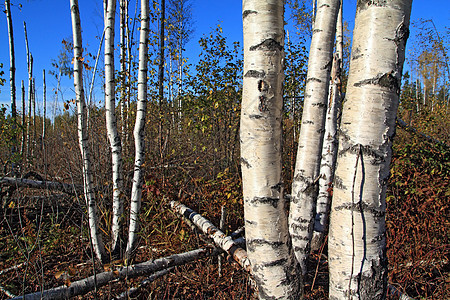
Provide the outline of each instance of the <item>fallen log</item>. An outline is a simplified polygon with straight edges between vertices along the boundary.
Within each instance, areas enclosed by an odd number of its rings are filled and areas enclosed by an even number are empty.
[[[65,299],[79,295],[83,295],[91,291],[96,287],[100,287],[104,286],[113,280],[118,279],[132,278],[136,277],[149,275],[155,272],[181,265],[197,260],[200,258],[213,255],[217,255],[222,251],[219,249],[213,249],[212,251],[207,249],[198,249],[179,254],[175,254],[170,256],[148,261],[130,266],[125,266],[111,271],[100,273],[95,276],[91,276],[87,278],[73,282],[68,286],[65,285],[43,291],[16,297],[11,300],[25,299],[26,300],[51,299]]]
[[[247,256],[247,252],[236,244],[230,236],[227,236],[215,226],[211,222],[194,211],[188,207],[176,201],[171,201],[170,204],[173,210],[174,210],[181,215],[190,220],[204,233],[209,236],[213,240],[215,244],[226,252],[238,263],[243,267],[246,271],[251,272],[251,267],[250,262]]]
[[[2,177],[0,180],[0,185],[4,185],[18,188],[19,187],[31,188],[40,189],[44,189],[60,191],[65,193],[73,195],[78,194],[84,194],[84,189],[82,185],[77,185],[57,182],[51,181],[44,181],[34,180],[19,178],[6,177]]]
[[[173,268],[172,266],[171,268],[165,269],[154,273],[140,283],[137,287],[133,287],[124,292],[119,295],[116,299],[117,300],[129,299],[129,297],[135,295],[139,290],[139,289],[143,288],[155,280],[167,274],[174,269]]]

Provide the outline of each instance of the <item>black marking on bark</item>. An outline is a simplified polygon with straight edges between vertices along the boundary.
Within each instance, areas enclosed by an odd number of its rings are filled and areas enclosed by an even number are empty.
[[[357,154],[358,154],[360,150],[364,156],[367,156],[371,158],[370,164],[374,165],[378,165],[384,163],[386,160],[386,156],[383,151],[373,148],[372,146],[366,145],[354,144],[356,145],[351,145],[343,146],[343,150],[342,150],[337,154],[340,156],[348,152],[350,153]]]
[[[342,179],[339,177],[335,176],[333,184],[334,187],[342,190],[346,190],[347,189],[346,186],[344,186]]]
[[[310,120],[306,120],[301,123],[303,124],[314,124],[314,122]]]
[[[314,103],[311,105],[314,106],[321,108],[326,108],[327,104],[326,106],[326,103],[318,102]]]
[[[254,252],[255,250],[258,246],[262,246],[264,245],[269,246],[276,250],[277,249],[278,249],[284,245],[284,243],[280,241],[278,242],[271,242],[266,240],[260,239],[254,239],[252,240],[248,240],[247,243],[247,247],[248,251]]]
[[[245,10],[244,12],[243,10],[242,18],[245,19],[248,15],[253,14],[257,14],[257,12],[252,10]]]
[[[380,255],[379,260],[371,260],[370,270],[364,272],[360,272],[358,276],[358,292],[360,299],[369,299],[380,300],[385,299],[386,295],[387,285],[387,258],[384,249]]]
[[[242,158],[240,159],[241,165],[246,166],[244,167],[250,168],[252,167],[248,161],[244,158],[240,157]]]
[[[249,115],[249,118],[252,119],[260,119],[265,117],[261,115],[251,114],[253,115]]]
[[[258,91],[261,92],[267,92],[269,89],[269,85],[266,81],[262,80],[259,80],[258,83]]]
[[[259,278],[258,276],[254,276],[253,280],[254,279],[258,288],[259,299],[277,300],[276,297],[272,296],[269,296],[264,289],[266,284],[265,284],[264,280]]]
[[[293,223],[289,226],[294,230],[309,231],[309,227],[311,226],[307,225],[301,225]]]
[[[356,87],[360,87],[364,85],[376,85],[387,88],[388,89],[398,94],[399,94],[400,90],[400,80],[393,75],[395,71],[390,71],[390,72],[383,74],[379,73],[376,77],[362,80],[353,84]]]
[[[382,235],[375,236],[371,241],[371,243],[377,243],[384,240],[385,238],[385,234],[380,234]]]
[[[318,8],[326,7],[330,7],[330,5],[325,3],[323,4]]]
[[[358,47],[355,47],[352,52],[351,56],[351,60],[359,59],[359,58],[364,56],[364,53],[363,55]]]
[[[313,33],[318,33],[324,31],[320,29],[315,29],[314,28]]]
[[[304,235],[297,234],[293,234],[291,235],[292,239],[293,240],[302,241],[306,241],[307,243],[308,244],[309,244],[310,238],[308,235],[304,236]]]
[[[385,7],[387,2],[386,0],[358,0],[357,5],[357,10],[363,10],[367,9],[371,6],[380,7]]]
[[[311,81],[314,81],[319,83],[323,82],[319,79],[314,77],[310,77],[312,78],[308,78],[306,82],[307,83]]]
[[[244,75],[244,77],[251,78],[263,78],[265,77],[265,73],[264,71],[250,70]]]
[[[409,28],[405,23],[403,20],[402,23],[400,23],[396,30],[396,34],[394,40],[394,41],[398,47],[404,48],[406,45],[406,43],[410,33]]]
[[[332,60],[329,60],[322,68],[321,66],[321,70],[329,70],[330,72],[332,65]]]
[[[269,38],[258,44],[249,48],[250,51],[262,50],[273,51],[281,51],[283,50],[283,46],[281,46],[281,44],[275,40],[271,38]]]
[[[258,223],[254,221],[246,220],[245,219],[245,223],[251,225],[257,225]]]
[[[348,202],[336,207],[335,209],[336,211],[345,210],[351,210],[351,211],[363,213],[363,212],[370,213],[375,218],[382,218],[386,215],[384,210],[380,210],[372,206],[369,206],[367,203],[359,201],[358,202],[352,203]]]
[[[248,202],[254,205],[261,204],[269,204],[273,206],[276,209],[280,200],[279,198],[271,197],[255,197],[251,199]]]
[[[271,189],[275,189],[276,191],[281,192],[282,186],[283,188],[283,184],[284,183],[280,182],[275,185],[271,187]]]
[[[296,217],[298,218],[294,218],[293,220],[298,223],[306,223],[310,222],[310,219],[305,219],[301,217]]]
[[[297,246],[294,246],[294,252],[299,253],[305,254],[309,254],[309,250],[305,248]]]
[[[260,95],[259,98],[260,101],[259,102],[258,108],[260,112],[265,112],[269,111],[268,105],[268,101],[266,96],[264,95]]]
[[[255,265],[253,269],[256,270],[261,269],[265,269],[266,267],[283,266],[285,263],[286,265],[287,260],[288,259],[285,258],[281,259],[269,262],[263,263],[256,265]]]

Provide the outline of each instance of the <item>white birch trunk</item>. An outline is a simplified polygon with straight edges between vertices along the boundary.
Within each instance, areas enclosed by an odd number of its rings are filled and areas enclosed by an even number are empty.
[[[358,1],[356,15],[352,52],[346,97],[343,110],[339,142],[339,147],[334,184],[328,248],[330,276],[330,299],[386,299],[387,279],[386,236],[385,234],[386,189],[392,152],[392,141],[395,131],[395,122],[398,105],[406,42],[409,32],[409,20],[412,0],[394,0],[386,1]]]
[[[290,248],[286,209],[283,194],[283,184],[281,180],[281,166],[282,98],[284,30],[283,18],[284,2],[275,0],[243,0],[244,60],[243,94],[240,129],[241,147],[241,157],[247,249],[253,275],[257,285],[260,299],[288,299],[301,298],[302,282],[296,263]]]
[[[128,113],[126,105],[128,101],[126,98],[130,96],[126,92],[126,83],[128,74],[126,74],[127,67],[126,66],[127,59],[126,54],[126,28],[128,4],[128,0],[120,0],[120,64],[121,82],[120,91],[121,99],[120,103],[121,121],[121,130],[123,138],[122,141],[124,146],[128,138],[128,127],[126,114]]]
[[[123,183],[122,149],[121,142],[117,129],[117,123],[115,111],[115,83],[114,50],[114,35],[116,4],[116,0],[107,0],[105,3],[106,18],[105,19],[105,45],[104,49],[105,63],[105,98],[106,122],[108,137],[110,144],[112,159],[113,199],[112,234],[112,251],[113,255],[119,255],[121,244],[121,231],[123,220],[123,204],[124,200]]]
[[[313,236],[311,246],[312,250],[317,250],[322,245],[324,233],[326,229],[328,220],[330,202],[332,194],[332,183],[334,178],[335,166],[338,142],[337,137],[337,117],[341,104],[341,75],[343,51],[342,16],[342,1],[341,3],[338,15],[336,31],[336,50],[333,58],[333,62],[331,74],[331,79],[328,98],[329,98],[325,123],[325,131],[323,140],[322,153],[320,168],[319,188],[316,207],[316,211]]]
[[[13,29],[11,13],[10,6],[10,0],[5,0],[5,7],[7,20],[8,34],[9,39],[10,67],[10,83],[11,105],[11,113],[13,120],[13,127],[15,130],[16,114],[17,114],[16,109],[16,96],[15,73],[16,69],[15,64],[15,55],[14,44]],[[13,155],[16,150],[15,140],[16,141],[14,136],[13,150]]]
[[[26,140],[26,103],[25,99],[26,95],[24,83],[23,79],[21,82],[22,102],[22,133],[21,150],[21,154],[22,160],[24,157]]]
[[[45,68],[43,71],[43,112],[42,137],[42,142],[43,148],[45,151],[45,147],[46,129],[46,85]],[[44,154],[45,156],[45,153]]]
[[[33,89],[32,84],[33,62],[33,58],[29,50],[29,47],[27,35],[26,23],[25,21],[23,22],[24,28],[24,32],[26,49],[27,57],[28,82],[28,116],[27,120],[26,139],[26,152],[25,156],[27,160],[28,159],[30,154],[30,137],[31,117],[31,113],[32,91]]]
[[[72,23],[74,54],[74,86],[76,97],[77,109],[78,131],[79,144],[81,153],[84,185],[85,198],[87,206],[89,227],[92,245],[95,253],[97,257],[101,262],[105,262],[107,258],[106,256],[101,234],[98,224],[97,210],[93,184],[93,177],[91,169],[91,165],[88,142],[88,135],[86,129],[86,111],[82,72],[83,68],[82,59],[82,48],[81,25],[79,13],[78,0],[70,0]]]
[[[33,95],[32,99],[33,117],[33,141],[32,156],[33,156],[36,145],[36,105],[36,101],[37,96],[36,93],[36,89],[35,78],[33,78]]]
[[[328,97],[328,92],[332,62],[332,57],[336,28],[336,22],[340,4],[340,0],[318,0],[313,33],[310,49],[307,78],[305,92],[305,99],[299,136],[297,156],[292,188],[289,221],[289,229],[295,254],[301,266],[302,274],[306,274],[306,260],[309,254],[314,223],[315,203],[317,196],[317,183],[318,179],[322,146],[322,141]]]
[[[145,157],[144,146],[144,138],[145,134],[144,129],[146,115],[147,95],[147,77],[148,45],[149,21],[149,7],[148,0],[141,0],[141,25],[140,34],[139,57],[138,90],[138,94],[136,119],[134,131],[135,147],[135,159],[134,172],[131,196],[130,216],[130,220],[128,242],[126,250],[126,257],[127,263],[130,263],[137,241],[139,226],[139,216],[141,204],[142,188],[142,166]]]

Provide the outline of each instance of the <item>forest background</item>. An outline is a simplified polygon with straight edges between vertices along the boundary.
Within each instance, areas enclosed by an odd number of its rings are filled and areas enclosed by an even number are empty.
[[[191,249],[200,243],[181,222],[166,212],[163,206],[165,199],[177,198],[219,224],[221,206],[227,207],[226,230],[230,232],[242,225],[241,192],[238,131],[242,76],[242,28],[241,1],[228,1],[189,1],[188,25],[182,46],[177,51],[177,42],[167,38],[163,103],[158,100],[158,2],[153,7],[150,54],[149,97],[146,142],[144,213],[139,258],[143,260]],[[415,130],[403,131],[398,128],[388,196],[388,254],[391,267],[389,280],[409,295],[433,299],[448,298],[449,245],[448,233],[450,154],[448,146],[450,142],[448,53],[450,38],[449,24],[450,6],[446,1],[419,1],[413,3],[401,100],[398,117]],[[68,3],[61,1],[37,1],[13,2],[12,8],[16,53],[16,80],[18,100],[21,96],[19,82],[28,78],[23,22],[27,22],[29,48],[34,57],[36,109],[29,152],[22,167],[22,175],[32,171],[49,180],[82,183],[77,141],[73,83],[71,76],[71,29]],[[81,265],[92,256],[89,249],[80,245],[89,245],[81,214],[83,209],[75,197],[47,191],[45,209],[49,223],[40,222],[42,192],[35,190],[17,190],[10,194],[2,190],[2,216],[21,219],[20,228],[9,228],[2,222],[1,270],[18,261],[27,261],[30,267],[16,271],[15,277],[7,278],[0,274],[0,282],[17,294],[39,290],[43,286],[57,285],[63,279],[75,280],[90,274],[92,266]],[[296,140],[301,113],[310,36],[311,4],[299,1],[287,1],[300,6],[287,6],[286,17],[287,22],[285,100],[283,171],[286,186],[290,186],[295,160]],[[157,282],[142,294],[195,296],[198,292],[205,297],[247,297],[251,289],[244,273],[231,268],[224,271],[225,276],[209,279],[209,274],[218,271],[215,262],[201,262],[188,268],[188,280],[180,269],[169,276],[173,284],[164,290]],[[94,84],[90,118],[90,132],[94,162],[95,183],[99,188],[101,221],[107,229],[110,223],[111,165],[104,121],[103,70],[99,67]],[[1,154],[3,176],[7,175],[7,163],[17,158],[9,156],[13,136],[20,135],[20,128],[12,128],[8,122],[10,103],[8,72],[9,59],[7,27],[5,21],[0,23],[0,51]],[[85,84],[89,87],[103,28],[103,10],[101,2],[79,1],[86,58]],[[319,257],[327,251],[325,247],[309,261],[315,270],[310,275],[308,297],[326,296],[326,272],[319,272],[327,266]],[[42,69],[47,71],[47,116],[46,151],[42,146],[43,109],[42,102]],[[126,125],[120,131],[130,140],[124,143],[124,168],[130,175],[133,157],[131,134],[126,134]],[[129,117],[129,124],[134,124],[135,79],[131,81],[131,103],[125,112]],[[344,19],[352,20],[357,1],[344,1]],[[353,23],[346,25],[347,61]],[[238,287],[229,288],[229,277],[238,278]],[[133,25],[134,5],[131,0],[129,24]],[[80,237],[68,245],[64,241],[79,233]],[[56,257],[65,254],[68,259],[62,264]],[[129,174],[125,180],[128,190],[132,183]],[[137,62],[137,45],[131,52]],[[60,69],[62,73],[59,88],[57,81]],[[104,66],[102,54],[99,58],[99,66]],[[17,109],[21,115],[22,107],[19,100]],[[136,65],[130,78],[136,78]],[[134,43],[139,38],[135,32]],[[182,73],[176,72],[181,65]]]

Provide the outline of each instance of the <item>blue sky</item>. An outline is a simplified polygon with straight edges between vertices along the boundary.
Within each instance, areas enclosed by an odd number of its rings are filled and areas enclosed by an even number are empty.
[[[13,4],[12,11],[16,56],[16,76],[17,90],[20,91],[20,83],[23,79],[27,87],[27,77],[26,56],[23,27],[23,21],[27,22],[29,45],[34,58],[34,73],[36,81],[38,100],[42,101],[42,69],[51,69],[51,61],[57,57],[61,48],[61,42],[62,38],[71,39],[71,24],[69,4],[69,0],[28,0],[18,1],[12,0]],[[229,42],[236,41],[242,41],[241,0],[193,0],[193,17],[195,31],[186,48],[186,55],[192,63],[197,61],[200,50],[198,43],[199,38],[220,23]],[[102,1],[79,0],[81,19],[83,30],[83,43],[91,53],[96,53],[103,25],[102,14]],[[443,30],[445,26],[450,26],[450,0],[413,0],[411,22],[420,18],[433,19],[439,30]],[[7,81],[0,91],[0,104],[8,104],[10,100],[9,81],[9,53],[6,18],[5,14],[0,14],[0,61],[3,65],[4,77]],[[344,0],[344,17],[352,28],[355,12],[356,0]],[[47,74],[47,99],[52,103],[51,89],[56,87],[56,80]],[[71,97],[72,81],[64,80],[62,88],[67,99]],[[101,99],[101,92],[97,91],[97,98]],[[20,102],[20,93],[18,93],[18,102]],[[20,2],[23,8],[17,7]]]

